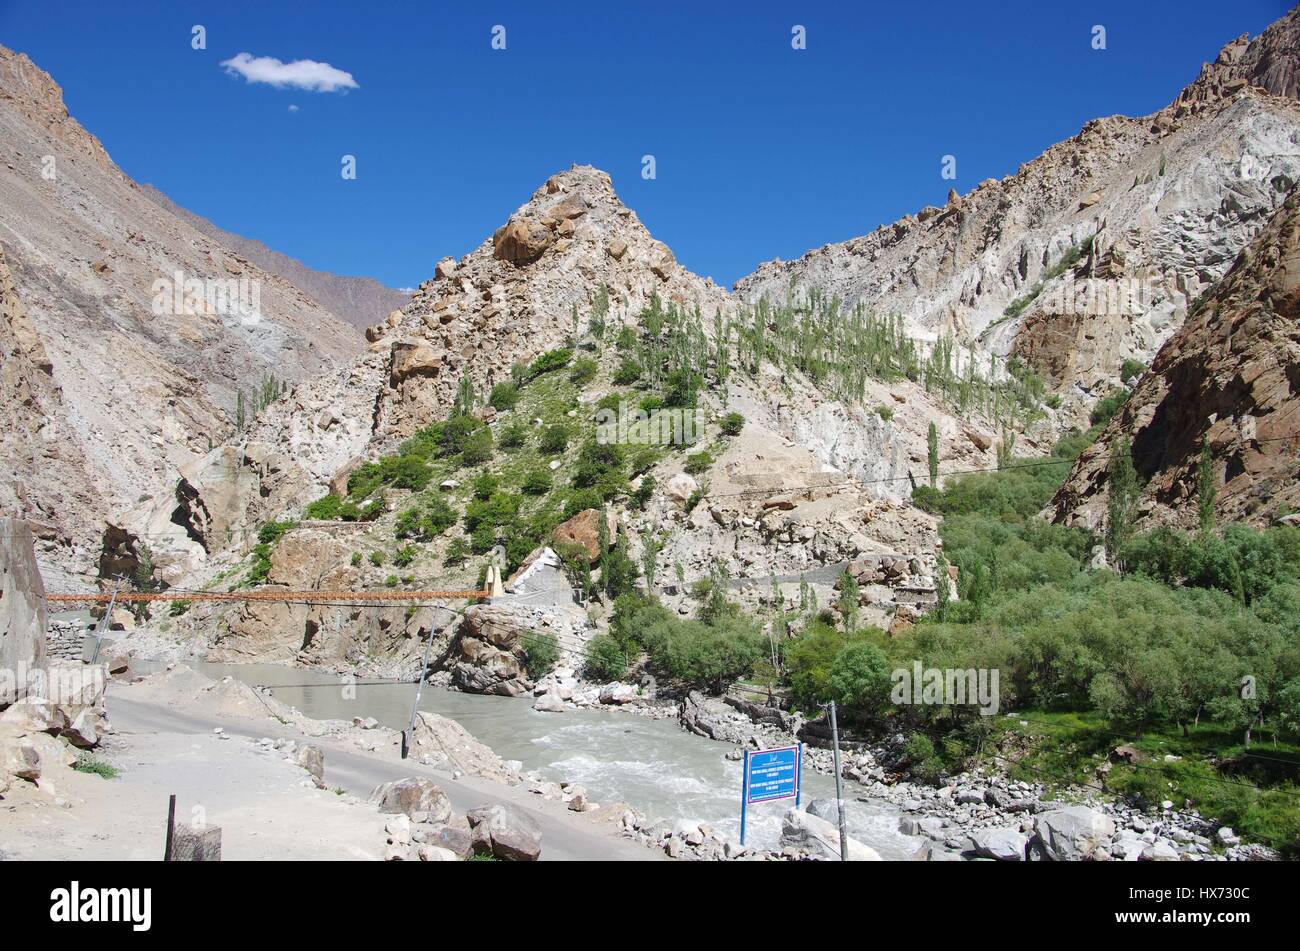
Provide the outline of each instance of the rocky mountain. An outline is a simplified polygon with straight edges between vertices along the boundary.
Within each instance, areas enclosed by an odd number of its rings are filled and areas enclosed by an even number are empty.
[[[1133,464],[1145,483],[1138,510],[1141,523],[1196,527],[1198,471],[1204,441],[1211,451],[1217,520],[1266,524],[1274,518],[1300,510],[1300,491],[1295,454],[1300,434],[1300,192],[1297,188],[1252,243],[1240,253],[1227,275],[1205,295],[1193,315],[1165,345],[1095,444],[1083,453],[1051,504],[1049,515],[1058,521],[1100,529],[1106,517],[1108,463],[1121,438],[1131,439]]]
[[[287,281],[265,271],[157,204],[114,164],[100,142],[68,114],[58,84],[24,55],[0,47],[0,240],[7,266],[4,281],[7,319],[35,371],[6,365],[5,406],[40,406],[41,414],[14,432],[37,432],[4,475],[6,508],[43,526],[41,559],[44,567],[92,568],[99,559],[107,525],[143,532],[146,511],[173,498],[178,472],[234,433],[239,416],[254,417],[258,402],[285,385],[346,363],[361,347],[355,331]]]
[[[385,286],[373,278],[361,276],[343,276],[315,270],[259,241],[243,237],[220,228],[205,218],[179,206],[161,191],[148,184],[140,186],[141,190],[167,210],[219,244],[231,250],[265,272],[279,276],[303,291],[313,300],[359,330],[381,321],[392,311],[404,305],[410,297],[408,293]]]
[[[1297,100],[1300,18],[1298,7],[1251,42],[1245,35],[1230,42],[1170,106],[1146,117],[1113,116],[1088,122],[1076,137],[1056,145],[1008,177],[986,180],[963,196],[952,190],[944,208],[931,206],[859,238],[818,248],[791,262],[770,261],[735,286],[745,301],[785,298],[790,287],[817,289],[882,314],[900,314],[915,333],[932,340],[947,334],[1003,357],[1015,355],[1040,372],[1064,400],[1064,420],[1080,421],[1089,405],[1116,384],[1125,359],[1148,361],[1182,323],[1193,302],[1226,271],[1238,253],[1264,225],[1300,176],[1300,104]]]
[[[683,268],[618,198],[607,173],[577,165],[550,178],[494,234],[460,260],[444,259],[403,309],[367,331],[370,351],[342,369],[305,381],[271,406],[244,437],[218,447],[184,473],[179,508],[156,507],[151,525],[170,521],[177,534],[169,556],[188,586],[240,578],[260,557],[269,586],[363,588],[392,583],[452,589],[473,585],[483,559],[452,561],[449,546],[470,534],[459,522],[475,498],[469,486],[484,475],[521,498],[530,527],[567,518],[582,444],[590,440],[597,406],[622,399],[634,408],[657,391],[644,380],[616,382],[623,359],[657,348],[687,352],[713,383],[698,393],[706,422],[693,447],[657,451],[633,474],[636,485],[655,486],[641,511],[624,510],[618,528],[635,553],[657,543],[662,563],[689,583],[722,569],[745,601],[771,597],[774,585],[797,601],[804,579],[829,603],[835,581],[849,564],[861,580],[865,615],[887,626],[935,595],[936,520],[906,504],[912,478],[925,479],[927,428],[935,422],[945,465],[988,466],[996,456],[997,427],[975,409],[961,417],[923,385],[906,378],[865,380],[859,401],[840,400],[801,371],[764,361],[745,369],[735,353],[746,312],[725,290]],[[211,656],[354,664],[361,657],[408,665],[424,631],[443,614],[253,604],[241,608],[195,606],[180,625]],[[523,427],[523,444],[459,469],[435,460],[429,488],[373,487],[350,477],[399,461],[410,440],[446,418],[467,386],[494,447]],[[557,350],[594,364],[590,377],[572,383],[566,369],[522,386],[513,409],[482,405],[491,387]],[[399,521],[409,510],[446,503],[457,524],[420,545],[405,545]],[[327,493],[341,506],[380,506],[361,519],[315,517],[303,506]],[[542,430],[557,426],[570,432],[567,448],[545,454],[536,448]],[[260,525],[289,525],[259,556],[253,547]],[[546,470],[541,495],[521,491],[534,468]],[[723,433],[719,419],[729,411],[744,417],[739,432]],[[498,658],[511,683],[523,685],[517,662]],[[588,638],[597,628],[575,625],[569,638]],[[561,606],[534,607],[557,624]],[[685,587],[675,584],[669,598],[685,607]],[[503,535],[496,542],[515,551],[522,539]],[[436,647],[452,652],[451,630]],[[401,576],[390,566],[403,550]],[[545,533],[526,544],[546,544]]]

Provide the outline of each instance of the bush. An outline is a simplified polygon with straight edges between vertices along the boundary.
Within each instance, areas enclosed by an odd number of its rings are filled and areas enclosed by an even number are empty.
[[[535,680],[545,676],[555,665],[559,657],[559,648],[555,634],[531,632],[524,635],[522,642],[526,652],[526,667],[531,678]]]
[[[735,436],[740,434],[743,429],[745,423],[745,419],[743,415],[737,412],[730,412],[721,417],[719,424],[723,433],[729,436]]]
[[[893,409],[885,405],[881,404],[874,407],[874,412],[882,421],[889,422],[893,416]]]
[[[552,476],[550,470],[544,467],[538,467],[529,471],[524,480],[522,487],[524,493],[535,496],[544,495],[552,489]]]
[[[612,381],[615,385],[628,386],[639,380],[642,374],[642,369],[639,363],[631,357],[624,357],[613,376]]]
[[[838,651],[831,665],[827,686],[832,698],[843,709],[847,720],[860,723],[880,718],[889,705],[891,665],[884,651],[872,644],[862,641],[848,644]]]
[[[573,351],[568,348],[559,348],[542,354],[529,365],[525,378],[530,381],[542,375],[568,366],[573,356]]]
[[[408,567],[414,560],[418,553],[418,549],[413,545],[407,545],[400,548],[395,552],[393,561],[395,566],[401,568]]]
[[[461,565],[466,561],[470,552],[470,547],[466,539],[460,536],[456,536],[451,541],[448,546],[447,552],[443,563],[450,566]]]
[[[499,481],[496,476],[488,472],[483,472],[474,477],[471,481],[471,490],[474,498],[481,500],[489,499],[499,488]]]
[[[611,681],[618,680],[626,674],[628,663],[628,658],[622,646],[610,635],[598,635],[588,640],[583,674],[589,679],[600,681]]]
[[[714,462],[712,455],[706,451],[688,454],[684,467],[686,472],[693,475],[698,475],[706,472],[713,466]]]
[[[461,453],[460,462],[464,467],[474,467],[482,465],[491,460],[493,453],[493,445],[491,431],[485,427],[471,435]]]
[[[519,389],[512,381],[503,381],[495,384],[491,389],[488,400],[489,404],[498,411],[506,411],[514,409],[519,399]]]
[[[571,382],[580,387],[588,383],[596,377],[598,370],[597,362],[592,358],[583,356],[575,361],[570,371],[569,378]]]
[[[749,674],[755,664],[766,655],[766,642],[751,623],[744,619],[731,619],[716,626],[707,625],[699,621],[681,620],[669,617],[655,623],[641,635],[653,665],[671,678],[686,685],[701,688],[717,694],[738,679]]]
[[[539,436],[538,451],[545,455],[555,455],[563,452],[568,448],[569,432],[567,425],[557,423],[549,425],[543,428]]]
[[[305,518],[312,520],[335,520],[339,518],[339,511],[343,501],[340,497],[331,493],[308,504],[304,512]]]
[[[521,421],[516,420],[501,429],[499,437],[499,445],[503,450],[512,451],[519,449],[525,446],[527,439],[527,426]]]

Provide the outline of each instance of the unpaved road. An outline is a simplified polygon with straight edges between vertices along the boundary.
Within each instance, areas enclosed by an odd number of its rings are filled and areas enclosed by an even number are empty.
[[[591,818],[570,812],[560,803],[543,801],[525,790],[474,777],[451,778],[449,774],[391,754],[366,754],[331,744],[326,738],[310,737],[272,721],[255,721],[186,714],[156,704],[126,699],[119,688],[109,688],[108,710],[118,736],[130,746],[159,737],[179,737],[207,746],[248,748],[250,755],[277,760],[281,758],[252,750],[248,738],[285,738],[322,747],[325,753],[325,784],[332,789],[338,787],[363,799],[378,784],[409,776],[427,776],[444,789],[458,812],[497,802],[512,804],[530,814],[542,827],[542,860],[663,860],[662,853],[631,842]],[[223,834],[229,839],[242,819],[238,800],[225,807],[217,791],[222,788],[237,800],[242,777],[220,781],[208,770],[198,774],[176,761],[177,779],[197,780],[200,792],[207,777],[208,821],[223,825]],[[377,856],[383,848],[382,823],[370,806],[354,805],[355,811],[366,811],[375,831],[371,849]],[[167,793],[180,790],[167,787],[167,763],[160,763],[157,793],[165,811]],[[315,825],[315,815],[303,833],[328,841],[332,829]],[[304,824],[291,813],[276,820],[285,829]],[[302,789],[303,795],[338,799],[333,793]],[[234,739],[222,741],[213,734],[218,726]],[[279,761],[300,779],[306,775],[296,767]],[[157,823],[158,851],[161,855],[161,822]],[[315,856],[321,858],[349,856],[341,854]]]

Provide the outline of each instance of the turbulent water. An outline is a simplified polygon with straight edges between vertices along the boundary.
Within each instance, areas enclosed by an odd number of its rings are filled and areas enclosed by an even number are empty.
[[[425,686],[419,707],[456,720],[506,760],[516,760],[547,779],[580,782],[596,802],[626,801],[654,819],[706,821],[726,837],[738,839],[741,765],[724,759],[729,746],[681,731],[675,720],[653,720],[629,714],[572,710],[561,714],[534,712],[530,700],[461,693]],[[409,719],[415,687],[409,684],[357,686],[355,700],[344,700],[337,681],[321,671],[266,665],[197,664],[209,677],[231,675],[248,683],[271,686],[277,699],[318,720],[372,716],[388,727],[402,729]],[[916,844],[897,832],[898,811],[888,803],[852,800],[847,807],[851,836],[890,858],[906,858]],[[745,844],[757,847],[778,847],[782,814],[788,803],[773,803],[750,808]],[[803,800],[834,797],[834,779],[805,769]]]

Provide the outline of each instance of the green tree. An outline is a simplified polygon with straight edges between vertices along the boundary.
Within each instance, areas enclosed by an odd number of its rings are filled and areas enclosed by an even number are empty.
[[[1108,493],[1105,543],[1108,557],[1117,568],[1122,570],[1122,551],[1133,533],[1133,523],[1140,491],[1136,471],[1133,466],[1130,441],[1125,437],[1121,437],[1113,444],[1108,470]]]
[[[1200,530],[1205,535],[1213,534],[1215,527],[1215,506],[1217,493],[1215,483],[1212,459],[1208,439],[1203,437],[1198,468],[1197,501]]]
[[[937,485],[939,462],[939,455],[937,429],[932,420],[928,427],[927,439],[928,455],[928,467],[929,481],[932,488]]]
[[[883,650],[871,643],[860,641],[843,646],[834,657],[828,677],[828,691],[848,720],[861,722],[880,717],[888,707],[891,684],[891,665]]]

